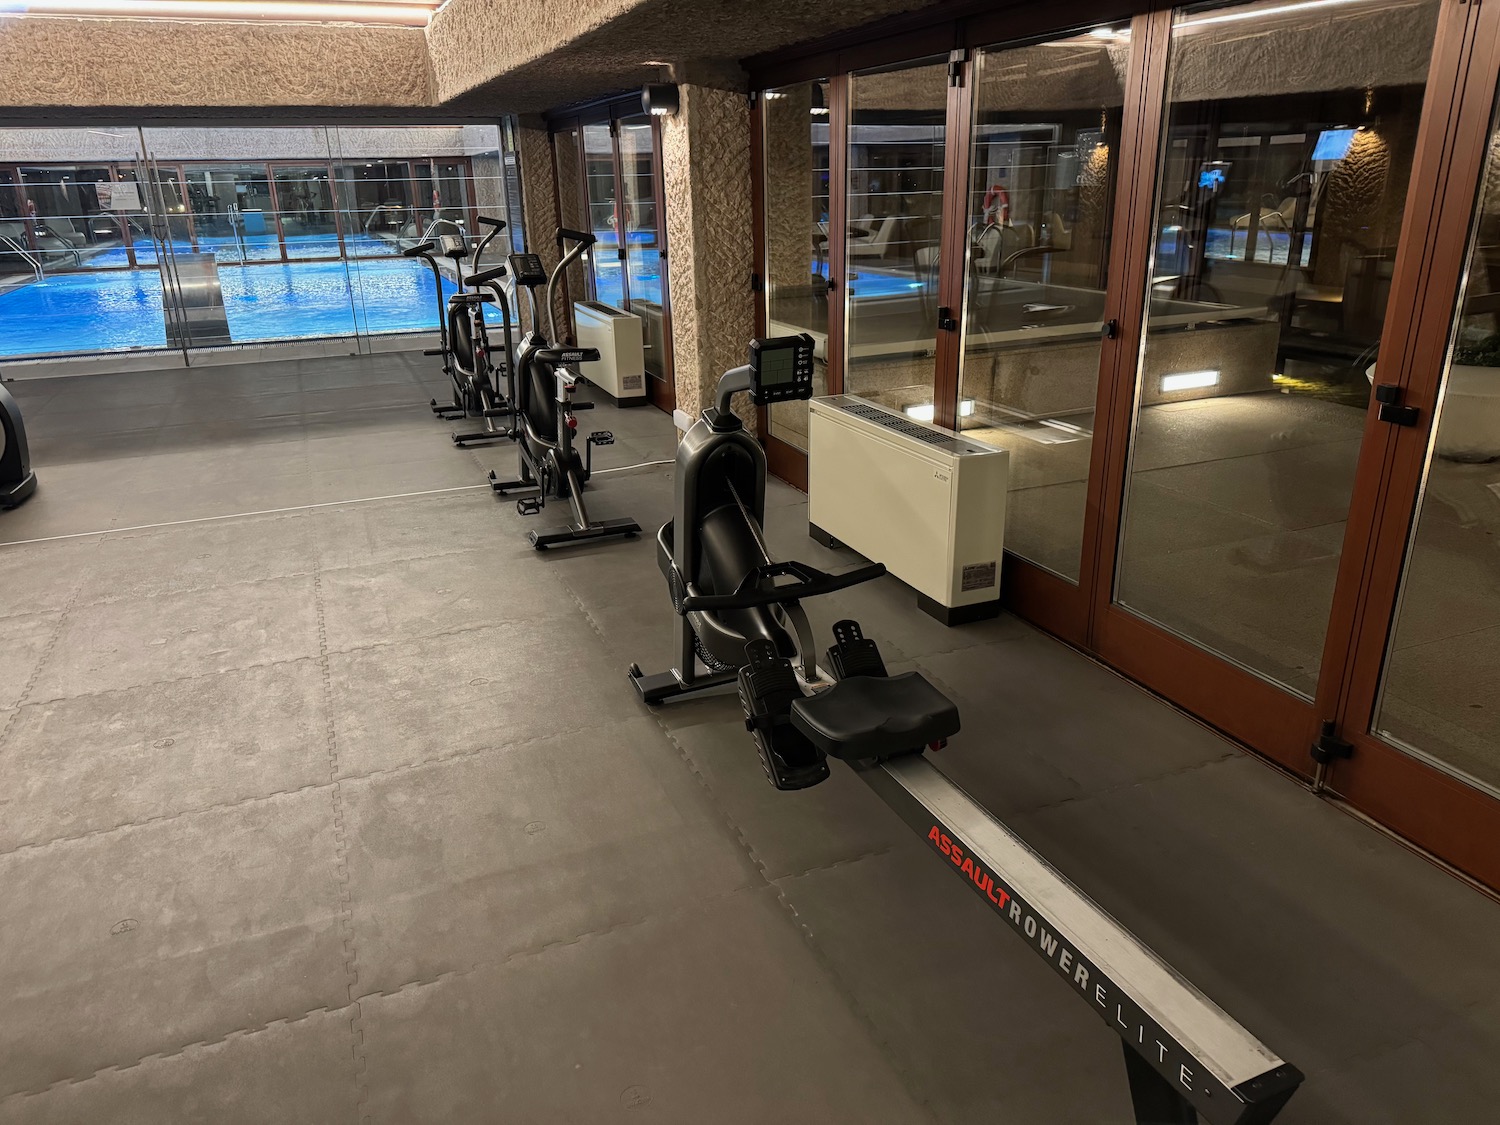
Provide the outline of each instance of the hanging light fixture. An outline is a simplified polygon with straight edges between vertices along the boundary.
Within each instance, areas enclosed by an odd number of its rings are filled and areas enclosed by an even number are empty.
[[[679,110],[680,104],[678,87],[674,84],[666,83],[647,83],[642,90],[642,108],[645,113],[655,116],[675,116]]]

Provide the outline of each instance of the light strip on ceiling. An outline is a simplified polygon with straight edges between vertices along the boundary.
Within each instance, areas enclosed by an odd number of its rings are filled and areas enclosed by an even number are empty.
[[[199,20],[317,22],[336,22],[424,27],[441,0],[241,0],[0,0],[0,15],[52,15]]]

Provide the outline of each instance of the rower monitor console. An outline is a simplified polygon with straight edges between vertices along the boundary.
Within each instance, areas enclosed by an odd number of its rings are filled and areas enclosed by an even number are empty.
[[[750,352],[750,366],[753,380],[752,393],[756,405],[767,405],[778,402],[811,398],[812,392],[814,342],[807,334],[753,341]]]

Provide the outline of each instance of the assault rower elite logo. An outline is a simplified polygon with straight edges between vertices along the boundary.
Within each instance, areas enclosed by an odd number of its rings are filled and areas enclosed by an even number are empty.
[[[926,834],[927,841],[965,878],[974,892],[983,896],[1008,924],[1063,976],[1112,1028],[1189,1099],[1196,1101],[1221,1094],[1232,1097],[1228,1089],[1191,1054],[1144,1012],[1128,994],[1075,948],[1074,943],[1015,893],[945,826],[935,822]]]

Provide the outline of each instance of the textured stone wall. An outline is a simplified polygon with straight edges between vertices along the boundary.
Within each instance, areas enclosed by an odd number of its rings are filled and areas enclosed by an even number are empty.
[[[589,226],[589,215],[582,196],[582,172],[577,130],[570,130],[554,135],[553,150],[557,177],[556,188],[560,203],[560,213],[563,225],[578,230],[587,230]],[[566,276],[572,301],[586,300],[588,296],[587,267],[581,262],[570,268]]]
[[[550,273],[560,259],[556,241],[557,187],[553,177],[551,146],[546,129],[521,127],[518,131],[520,167],[524,199],[524,225],[528,250],[539,255]],[[569,342],[573,339],[571,310],[558,286],[554,303],[559,335]],[[541,327],[545,333],[548,326],[544,323]]]
[[[695,416],[709,403],[720,374],[745,362],[748,342],[754,333],[753,294],[750,287],[753,259],[751,220],[749,102],[741,93],[684,84],[679,114],[663,121],[662,142],[668,235],[672,256],[670,282],[677,407]],[[753,411],[736,404],[753,428]]]
[[[275,24],[84,18],[0,17],[0,105],[24,107],[261,107],[380,106],[419,107],[433,104],[433,95],[426,43],[422,29],[366,27],[342,24]]]

